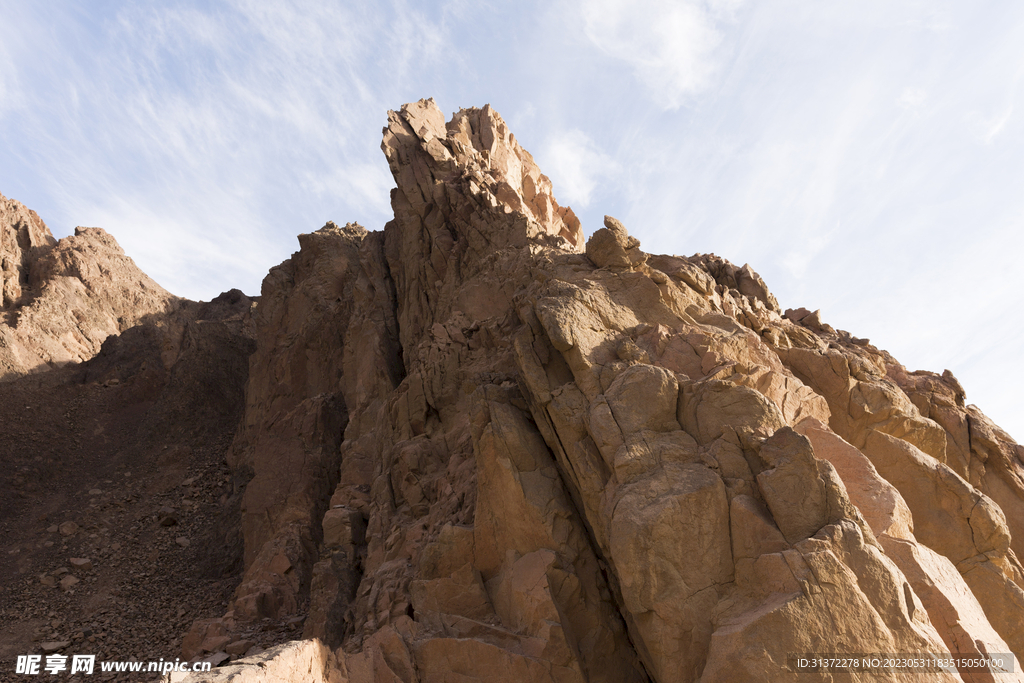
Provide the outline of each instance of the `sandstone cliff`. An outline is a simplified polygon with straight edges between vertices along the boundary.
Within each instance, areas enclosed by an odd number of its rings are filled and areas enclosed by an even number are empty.
[[[299,238],[301,249],[264,280],[243,419],[231,451],[232,465],[254,472],[243,505],[246,572],[227,615],[196,622],[184,643],[187,658],[212,652],[258,618],[305,615],[304,637],[322,643],[294,647],[201,680],[260,680],[270,665],[320,681],[468,681],[726,681],[787,679],[793,653],[1014,653],[1024,657],[1024,450],[972,405],[951,373],[909,372],[887,353],[822,321],[819,312],[783,310],[755,271],[712,255],[652,256],[612,217],[586,242],[572,210],[557,205],[549,182],[491,108],[461,110],[447,123],[431,99],[390,111],[382,145],[398,187],[391,194],[395,217],[381,232],[331,225]],[[994,680],[991,673],[946,669],[928,680]],[[873,672],[850,680],[921,680],[910,674]]]
[[[175,308],[177,300],[140,270],[110,235],[100,228],[76,228],[75,234],[57,241],[35,212],[0,195],[0,321],[0,381],[11,380],[29,372],[37,372],[92,358],[108,336],[125,331],[155,314],[162,314]]]

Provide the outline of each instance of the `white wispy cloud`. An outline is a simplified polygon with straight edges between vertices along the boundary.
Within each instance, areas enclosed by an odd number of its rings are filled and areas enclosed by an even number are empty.
[[[718,51],[724,38],[720,25],[729,22],[740,4],[737,0],[677,0],[670,2],[655,0],[592,0],[582,4],[581,9],[586,35],[597,48],[608,55],[631,65],[636,75],[647,87],[654,101],[669,109],[678,108],[694,95],[709,86],[719,67]]]
[[[923,88],[915,87],[906,87],[900,94],[897,103],[900,107],[909,110],[917,110],[927,101],[927,93]]]
[[[47,217],[60,235],[85,222],[108,228],[146,270],[175,293],[207,297],[234,285],[256,290],[268,268],[287,256],[294,247],[294,234],[315,229],[328,219],[360,222],[379,229],[388,217],[389,174],[375,138],[388,108],[399,106],[418,72],[443,56],[444,30],[415,9],[398,0],[389,4],[359,3],[340,5],[311,2],[276,4],[243,1],[196,5],[131,4],[119,8],[82,36],[73,23],[50,30],[41,14],[24,13],[23,32],[45,45],[35,66],[38,82],[24,103],[36,116],[11,125],[8,136],[32,143],[15,153],[50,185],[52,195],[69,198]],[[226,266],[203,268],[201,279],[193,277],[199,264],[220,258]]]
[[[827,248],[833,244],[835,235],[843,230],[838,224],[832,231],[827,232],[823,231],[819,234],[811,235],[807,239],[787,245],[790,250],[782,257],[782,263],[792,277],[799,279],[804,277],[811,269],[812,261],[820,256]]]
[[[1010,120],[1013,113],[1013,106],[1008,106],[1002,111],[987,116],[978,111],[969,112],[966,118],[967,125],[973,137],[984,144],[989,145],[1003,132]]]
[[[324,197],[344,197],[346,202],[360,213],[373,216],[387,212],[387,199],[394,182],[387,167],[379,164],[361,163],[354,163],[349,165],[337,166],[324,173],[305,173],[304,186],[316,195]]]
[[[542,168],[552,180],[555,187],[556,196],[561,204],[585,208],[590,205],[593,195],[601,180],[612,175],[618,170],[616,162],[596,145],[586,134],[576,128],[550,136],[544,148],[537,154]]]
[[[17,99],[16,94],[16,72],[10,58],[2,45],[0,45],[0,120],[2,120],[5,112],[12,108]]]

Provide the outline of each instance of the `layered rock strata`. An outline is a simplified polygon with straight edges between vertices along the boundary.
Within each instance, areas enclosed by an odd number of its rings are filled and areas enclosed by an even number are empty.
[[[106,338],[176,309],[179,301],[140,270],[110,235],[100,228],[76,228],[75,235],[56,240],[36,213],[0,195],[0,322],[0,381],[15,379],[23,375],[90,359],[97,354]]]
[[[550,184],[491,108],[461,110],[448,122],[430,99],[390,112],[382,146],[398,187],[391,193],[395,217],[381,232],[332,225],[300,238],[301,250],[267,276],[256,320],[257,352],[251,357],[246,414],[232,450],[234,465],[254,472],[244,503],[246,573],[228,615],[194,624],[186,656],[212,651],[241,622],[289,614],[306,615],[304,637],[321,641],[308,658],[320,678],[343,681],[658,681],[776,680],[792,675],[792,653],[1024,653],[1024,576],[1020,565],[1024,451],[972,406],[951,374],[909,373],[886,353],[822,322],[817,312],[782,310],[757,273],[712,255],[648,256],[621,223],[610,217],[585,245],[577,218],[554,201]],[[993,674],[944,669],[928,676],[935,681],[992,680]],[[874,672],[850,680],[919,680],[912,673]],[[234,681],[263,674],[241,666]]]

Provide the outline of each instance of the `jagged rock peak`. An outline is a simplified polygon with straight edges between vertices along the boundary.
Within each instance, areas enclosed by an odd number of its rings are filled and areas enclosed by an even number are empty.
[[[299,239],[303,248],[265,279],[242,426],[232,447],[233,464],[253,472],[242,507],[246,570],[228,614],[196,622],[182,644],[185,658],[214,651],[257,621],[298,615],[309,602],[302,636],[326,643],[297,645],[239,672],[235,681],[258,681],[274,665],[341,682],[703,683],[785,679],[794,671],[789,655],[802,652],[1024,652],[1024,450],[971,406],[952,374],[909,373],[887,354],[801,309],[784,314],[756,271],[710,254],[684,257],[643,253],[619,220],[609,217],[583,250],[563,211],[536,192],[542,177],[491,109],[463,110],[448,123],[429,99],[390,113],[383,148],[398,186],[391,198],[395,216],[381,234],[322,230]],[[975,681],[951,670],[930,674],[928,681]],[[898,673],[871,680],[909,680]]]
[[[398,112],[389,111],[382,147],[401,192],[406,194],[411,203],[435,201],[443,207],[446,199],[435,191],[441,187],[457,187],[481,203],[502,212],[521,214],[528,222],[511,224],[522,234],[500,235],[485,235],[497,245],[507,242],[520,245],[525,240],[547,236],[564,238],[568,250],[579,251],[583,246],[583,234],[579,220],[569,207],[560,207],[554,198],[550,179],[541,173],[529,152],[522,148],[499,114],[490,107],[462,109],[445,125],[443,114],[431,98],[403,105]]]
[[[21,298],[24,288],[28,285],[32,262],[37,255],[56,244],[56,240],[40,217],[33,211],[13,199],[9,199],[0,194],[0,308],[7,309],[14,307]]]
[[[552,196],[550,179],[541,174],[529,153],[520,147],[500,116],[489,107],[460,110],[447,124],[433,100],[421,100],[391,112],[381,143],[397,186],[390,196],[395,218],[385,226],[384,252],[396,295],[398,323],[403,349],[415,349],[435,323],[446,320],[456,310],[478,320],[507,312],[514,291],[496,294],[512,285],[494,277],[499,262],[514,270],[535,251],[547,249],[558,254],[579,254],[584,246],[580,222],[569,207],[560,207]],[[477,281],[477,295],[465,285]]]

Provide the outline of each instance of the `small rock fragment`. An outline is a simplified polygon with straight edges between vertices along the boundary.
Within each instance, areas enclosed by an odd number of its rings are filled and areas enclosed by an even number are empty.
[[[223,650],[227,644],[232,641],[232,637],[227,635],[215,636],[206,638],[201,646],[201,650],[208,652],[218,652]]]
[[[254,645],[253,641],[244,639],[235,641],[227,645],[224,649],[228,654],[236,656],[244,654]]]
[[[41,649],[47,654],[59,651],[70,645],[70,641],[48,641],[40,644]]]
[[[606,227],[595,231],[586,245],[586,255],[597,267],[624,268],[631,268],[644,263],[648,256],[639,250],[640,243],[636,238],[630,236],[621,222],[610,216],[605,216],[604,223]]]
[[[217,652],[201,660],[203,662],[210,662],[213,668],[215,668],[224,662],[230,659],[230,655],[222,651],[221,652]]]
[[[292,566],[287,557],[283,554],[279,554],[270,561],[269,570],[280,575],[284,575]]]
[[[172,526],[177,524],[178,520],[174,509],[169,507],[161,507],[158,512],[159,522],[161,526]]]
[[[82,571],[87,571],[93,569],[93,564],[89,558],[70,558],[69,562],[74,568],[84,570]]]
[[[365,524],[361,514],[353,510],[339,507],[331,509],[326,512],[322,523],[324,543],[325,547],[340,547],[362,543],[365,536]]]

